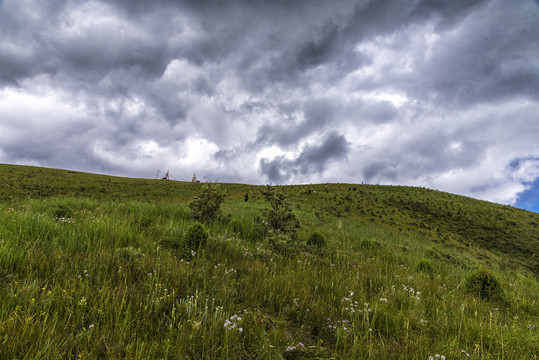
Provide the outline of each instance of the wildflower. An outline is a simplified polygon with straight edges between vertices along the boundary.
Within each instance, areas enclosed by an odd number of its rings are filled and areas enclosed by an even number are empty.
[[[381,301],[387,302],[387,299],[385,298],[380,298],[380,302]]]
[[[90,329],[94,327],[94,326],[92,323],[91,326],[90,324],[88,328],[90,328]]]
[[[296,346],[288,346],[285,351],[285,352],[289,352],[294,351],[296,350]]]

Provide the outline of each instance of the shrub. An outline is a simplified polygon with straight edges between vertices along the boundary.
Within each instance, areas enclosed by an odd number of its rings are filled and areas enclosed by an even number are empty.
[[[477,271],[470,274],[466,279],[465,284],[465,288],[468,293],[486,300],[492,299],[494,300],[503,298],[503,291],[499,282],[489,271],[482,269]]]
[[[307,240],[307,245],[312,246],[319,248],[321,248],[326,247],[327,243],[327,241],[324,235],[320,232],[316,230],[315,229],[309,236]]]
[[[418,262],[417,267],[417,268],[420,272],[421,271],[428,273],[432,273],[434,269],[433,268],[431,261],[427,259],[422,259]]]
[[[187,250],[196,250],[205,245],[209,236],[205,226],[198,222],[189,227],[186,232],[185,236],[184,245]]]
[[[268,241],[274,251],[282,255],[287,256],[291,256],[296,254],[302,251],[302,247],[300,243],[296,240],[291,238],[289,235],[277,232],[273,232],[268,235]]]
[[[64,205],[60,205],[55,209],[54,214],[55,218],[58,219],[65,219],[72,218],[73,216],[73,212],[68,206]]]
[[[294,213],[293,214],[285,195],[281,191],[276,191],[269,186],[268,186],[266,190],[261,192],[262,194],[270,204],[271,208],[262,210],[263,224],[275,233],[281,234],[285,234],[293,240],[297,238],[297,228],[300,228],[299,221]]]
[[[362,250],[371,251],[375,251],[380,250],[383,246],[381,243],[375,240],[363,239],[362,239],[358,241],[358,247],[362,249]]]
[[[220,216],[220,207],[224,199],[225,195],[218,184],[205,183],[202,188],[202,194],[197,199],[192,201],[189,205],[195,220],[202,222],[206,222],[214,220]]]

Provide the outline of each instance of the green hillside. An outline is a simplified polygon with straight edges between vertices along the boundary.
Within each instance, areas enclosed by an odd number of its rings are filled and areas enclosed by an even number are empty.
[[[326,184],[267,187],[236,184],[206,184],[147,179],[133,179],[33,167],[0,164],[0,354],[10,359],[107,358],[151,359],[234,359],[367,358],[426,359],[439,355],[448,358],[536,359],[539,354],[539,281],[539,214],[424,188],[346,184]],[[212,189],[225,195],[220,215],[196,230],[194,206],[212,198]],[[299,224],[274,231],[269,198],[276,200],[277,222],[296,218]],[[206,230],[209,237],[198,245],[198,239]],[[198,195],[199,202],[193,205],[193,196]]]

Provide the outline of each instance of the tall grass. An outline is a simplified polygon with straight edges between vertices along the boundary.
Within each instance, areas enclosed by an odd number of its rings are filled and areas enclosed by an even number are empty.
[[[245,189],[240,187],[225,200],[222,210],[238,223],[242,231],[230,227],[225,219],[204,224],[210,235],[205,246],[187,253],[165,246],[168,238],[183,241],[188,228],[195,223],[185,200],[157,200],[97,198],[74,195],[20,198],[0,203],[0,354],[7,359],[103,359],[118,358],[141,359],[279,359],[319,358],[368,359],[427,359],[438,354],[447,358],[502,359],[536,359],[539,354],[539,283],[525,268],[517,267],[507,270],[496,259],[512,259],[507,255],[494,255],[476,248],[469,250],[451,241],[439,241],[445,234],[432,238],[422,232],[404,231],[390,225],[387,216],[398,216],[391,212],[373,221],[345,208],[347,192],[333,189],[308,195],[297,188],[286,189],[302,226],[297,241],[299,245],[289,252],[279,252],[257,233],[261,210],[268,205],[253,192],[246,204],[241,196]],[[466,291],[465,281],[476,269],[488,269],[499,282],[503,290],[503,298],[483,299]],[[326,247],[306,247],[308,236],[316,229],[327,239]],[[57,217],[58,209],[69,209],[66,217]],[[328,204],[334,204],[337,209],[327,209]]]

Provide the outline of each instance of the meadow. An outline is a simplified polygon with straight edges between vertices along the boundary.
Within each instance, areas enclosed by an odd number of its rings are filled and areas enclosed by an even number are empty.
[[[323,184],[267,187],[237,184],[211,184],[115,177],[62,170],[0,164],[0,359],[461,359],[538,359],[539,351],[539,214],[424,188],[354,184]],[[193,196],[211,198],[211,188],[224,196],[217,216],[197,222]],[[274,232],[272,221],[283,223],[293,218],[298,223]],[[282,196],[273,208],[265,191]]]

